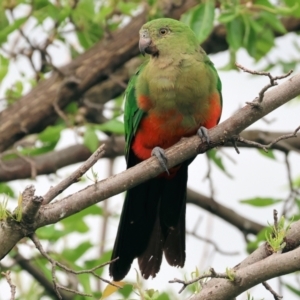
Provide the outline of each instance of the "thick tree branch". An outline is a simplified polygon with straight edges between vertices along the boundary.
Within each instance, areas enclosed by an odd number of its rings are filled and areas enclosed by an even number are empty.
[[[83,145],[78,144],[56,151],[29,158],[34,163],[36,171],[36,175],[41,175],[54,173],[61,168],[66,166],[85,161],[92,153]],[[5,182],[13,180],[31,178],[31,164],[21,158],[17,158],[6,161],[0,161],[0,182]],[[272,142],[282,136],[291,134],[287,132],[275,132],[255,130],[248,130],[242,132],[239,136],[247,140],[266,145]],[[105,141],[105,152],[102,158],[112,158],[123,155],[125,146],[124,137],[118,136],[120,137],[112,137]],[[280,141],[272,146],[272,149],[283,151],[285,154],[292,150],[300,154],[300,136]],[[238,142],[237,145],[240,148],[258,148],[254,145]],[[233,147],[232,143],[229,142],[222,146],[229,147]]]
[[[232,225],[236,227],[245,234],[250,234],[248,233],[256,234],[262,230],[265,226],[262,225],[242,216],[231,209],[228,208],[217,202],[213,199],[201,194],[195,192],[189,189],[188,188],[187,197],[187,202],[198,206],[210,212],[226,221]]]
[[[35,220],[34,224],[27,228],[27,224],[21,221],[20,223],[10,220],[4,223],[0,228],[0,240],[3,241],[0,250],[0,257],[3,258],[12,247],[19,241],[21,237],[28,236],[33,230],[46,225],[54,223],[75,213],[85,208],[131,188],[162,173],[164,170],[155,157],[151,158],[117,175],[108,178],[90,186],[74,194],[50,204],[41,207]],[[195,136],[181,141],[172,147],[166,150],[166,155],[168,159],[168,169],[181,163],[186,160],[206,151],[225,142],[238,134],[256,121],[295,97],[300,94],[300,74],[298,74],[276,87],[270,90],[265,93],[264,101],[260,104],[260,108],[258,109],[248,105],[242,108],[231,117],[217,126],[209,130],[210,140],[210,144],[200,141],[199,137]]]
[[[233,282],[222,279],[211,279],[203,288],[200,293],[191,298],[194,300],[226,300],[230,300],[239,295],[243,292],[256,285],[269,279],[291,273],[300,270],[300,248],[298,247],[300,243],[300,220],[291,225],[286,237],[288,247],[295,250],[283,253],[271,253],[265,243],[252,253],[243,261],[232,269],[235,273],[235,281]]]
[[[37,175],[48,174],[54,173],[61,168],[80,162],[86,161],[92,153],[83,145],[76,145],[70,146],[64,149],[47,153],[42,155],[31,157],[31,161],[34,163]],[[4,182],[19,179],[31,178],[31,164],[21,158],[17,158],[6,161],[0,161],[0,182]],[[122,137],[110,137],[106,142],[99,142],[105,144],[105,152],[102,158],[111,158],[125,154],[124,153],[125,144],[123,135]]]

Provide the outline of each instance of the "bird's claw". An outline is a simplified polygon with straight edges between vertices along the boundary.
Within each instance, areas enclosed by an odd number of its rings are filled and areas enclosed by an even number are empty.
[[[169,171],[167,167],[167,159],[165,153],[165,152],[162,148],[158,147],[154,147],[151,153],[151,156],[156,156],[160,164],[165,170],[168,175],[170,175]]]
[[[210,143],[210,138],[208,133],[208,129],[205,127],[202,126],[198,129],[197,134],[198,136],[208,144]]]

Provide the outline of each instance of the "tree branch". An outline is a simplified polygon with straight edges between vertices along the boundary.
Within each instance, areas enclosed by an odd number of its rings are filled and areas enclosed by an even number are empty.
[[[83,145],[78,144],[56,151],[51,152],[37,156],[30,157],[30,159],[35,165],[37,175],[41,175],[54,173],[61,168],[66,166],[85,161],[92,153]],[[286,153],[293,151],[300,153],[300,136],[291,139],[281,140],[275,144],[273,143],[281,137],[292,134],[287,132],[274,132],[255,130],[249,130],[241,132],[240,136],[241,138],[265,145],[272,143],[272,150],[273,149],[285,152]],[[16,158],[5,161],[0,161],[0,182],[5,182],[13,180],[30,178],[31,174],[31,164],[28,162],[20,158]],[[123,136],[114,137],[114,136],[101,143],[105,143],[105,152],[102,158],[113,158],[119,156],[124,155],[125,143]],[[246,144],[241,142],[237,142],[237,146],[240,148],[257,148],[256,144]],[[233,147],[232,142],[227,142],[222,147]]]
[[[286,239],[291,241],[293,244],[294,250],[284,253],[272,253],[267,250],[266,244],[262,245],[233,269],[235,278],[234,283],[228,280],[218,279],[211,279],[196,296],[195,294],[191,299],[194,300],[208,300],[231,299],[239,295],[243,292],[260,283],[269,280],[269,279],[287,274],[300,270],[300,248],[296,248],[300,243],[300,220],[291,225],[291,227],[287,234]]]
[[[34,162],[37,175],[48,174],[54,173],[61,168],[70,165],[87,160],[92,153],[83,145],[76,145],[70,146],[61,150],[50,152],[38,156],[34,156],[29,159]],[[31,164],[21,158],[11,159],[12,160],[2,161],[0,159],[0,182],[4,182],[19,179],[31,178]],[[113,158],[117,156],[124,155],[124,149],[125,145],[124,141],[124,137],[115,137],[113,136],[106,141],[102,142],[105,146],[105,152],[102,157],[105,158]]]
[[[231,209],[228,208],[217,202],[213,199],[201,194],[188,189],[187,194],[187,202],[198,206],[212,213],[217,216],[226,221],[230,224],[236,227],[245,234],[256,234],[262,230],[265,226],[262,225],[242,216]]]
[[[291,224],[289,229],[285,238],[286,245],[282,252],[285,254],[290,254],[286,256],[282,254],[271,251],[266,243],[263,244],[259,247],[247,257],[243,261],[233,268],[237,279],[233,283],[217,279],[213,279],[208,282],[198,294],[191,298],[194,300],[208,300],[231,299],[257,284],[273,278],[300,270],[300,267],[296,261],[300,260],[300,248],[296,248],[300,245],[300,221]]]

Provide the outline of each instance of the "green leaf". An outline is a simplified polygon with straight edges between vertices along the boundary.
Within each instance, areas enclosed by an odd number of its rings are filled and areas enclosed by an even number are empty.
[[[80,43],[83,48],[87,49],[94,45],[103,35],[103,28],[94,20],[96,19],[94,1],[92,0],[87,0],[83,1],[79,1],[76,9],[72,11],[72,19],[78,29],[77,34],[78,39]]]
[[[117,7],[123,14],[127,15],[131,15],[132,12],[138,7],[139,3],[137,2],[132,2],[118,1],[117,3]]]
[[[256,239],[247,243],[247,251],[248,253],[252,253],[254,251],[259,247],[262,242],[265,242],[266,238],[266,234],[271,232],[271,231],[270,227],[265,227],[256,235]]]
[[[83,267],[86,269],[94,268],[94,267],[102,264],[107,262],[111,260],[112,250],[110,250],[102,254],[102,256],[100,258],[91,260],[86,260]],[[101,268],[97,270],[97,274],[101,275],[103,272],[104,271],[103,268]]]
[[[50,281],[52,281],[52,277],[51,268],[50,269],[48,265],[49,261],[48,260],[40,255],[41,256],[35,259],[31,259],[31,261],[38,270]]]
[[[126,284],[120,289],[118,289],[118,293],[122,295],[124,299],[128,299],[128,298],[133,291],[133,285],[131,284]]]
[[[242,200],[238,201],[243,204],[248,204],[252,206],[261,207],[263,207],[273,205],[277,203],[282,202],[282,200],[280,199],[269,198],[265,197],[266,198],[261,197],[258,197],[249,199]]]
[[[36,148],[25,148],[20,151],[20,153],[26,156],[35,156],[50,152],[51,151],[55,148],[55,144],[52,143],[51,145],[50,143],[47,145]]]
[[[55,227],[57,227],[54,225],[49,225],[38,229],[37,232],[38,237],[41,239],[55,242],[56,241],[61,238],[65,236],[68,233],[65,231],[56,229]]]
[[[300,290],[287,283],[284,283],[284,284],[290,291],[299,296],[300,296]]]
[[[9,26],[9,24],[5,11],[5,9],[0,9],[0,32],[3,28],[4,29]]]
[[[234,20],[237,16],[237,15],[235,11],[231,11],[223,13],[219,16],[219,18],[218,19],[220,23],[228,23]]]
[[[0,44],[2,44],[7,41],[8,35],[13,32],[13,31],[17,29],[28,19],[27,17],[23,17],[23,18],[18,19],[13,23],[7,26],[0,31]]]
[[[212,160],[218,167],[221,170],[229,177],[232,178],[232,175],[229,174],[225,168],[224,163],[223,165],[222,159],[221,157],[217,155],[217,151],[216,149],[212,149],[207,152],[207,154],[208,158]]]
[[[54,144],[56,145],[60,138],[61,132],[64,128],[62,125],[57,125],[53,126],[49,126],[42,132],[38,135],[40,141],[47,144]]]
[[[101,131],[106,132],[118,134],[123,135],[124,133],[124,123],[116,119],[112,119],[104,123],[99,125],[95,125],[95,128]]]
[[[241,18],[242,17],[237,17],[237,18],[226,24],[227,34],[227,41],[231,48],[235,50],[236,51],[241,47],[243,43],[244,33],[244,24]]]
[[[66,112],[71,114],[75,114],[78,110],[78,106],[77,102],[71,102],[70,105],[69,103],[65,109]]]
[[[93,294],[93,291],[91,287],[91,275],[89,274],[80,274],[78,277],[78,279],[81,284],[84,291],[89,294]],[[83,299],[82,296],[78,296],[78,300],[80,299],[81,300]],[[90,297],[89,299],[91,299]]]
[[[83,142],[86,147],[92,152],[94,152],[98,147],[99,143],[97,135],[95,132],[95,129],[89,126],[86,126],[86,129],[84,135],[84,140]]]
[[[276,158],[273,151],[274,150],[268,149],[268,152],[266,152],[262,149],[258,149],[259,153],[266,157],[270,158],[271,159],[276,160]]]
[[[49,1],[47,0],[35,0],[33,3],[32,1],[33,11],[35,11],[48,6],[49,5]]]
[[[0,84],[5,77],[8,71],[9,67],[9,59],[6,58],[0,54]]]
[[[62,253],[62,256],[67,258],[70,261],[75,262],[91,248],[93,247],[92,243],[89,241],[85,241],[78,245],[77,245],[73,248],[65,248]]]
[[[102,208],[96,205],[93,205],[79,212],[60,221],[63,225],[66,231],[71,232],[76,231],[82,233],[88,232],[89,228],[84,221],[84,217],[88,215],[99,215],[99,216],[103,214]]]
[[[75,214],[69,217],[62,220],[61,222],[63,225],[66,232],[75,232],[85,233],[89,231],[89,228],[85,221]]]
[[[0,184],[0,194],[4,194],[8,196],[13,198],[15,195],[15,194],[12,188],[7,184],[3,182],[1,183]]]
[[[290,14],[296,17],[300,17],[300,5],[298,2],[297,4],[295,0],[284,0],[285,4],[290,8],[291,8],[291,10]]]
[[[156,300],[170,300],[169,295],[167,293],[163,292],[164,293],[160,294]]]
[[[91,17],[93,17],[95,13],[95,5],[94,0],[86,0],[82,1],[79,1],[77,6],[76,9],[78,13],[87,19],[91,19]]]
[[[256,55],[257,50],[256,48],[256,44],[258,36],[258,32],[257,34],[251,25],[251,22],[250,24],[250,30],[248,36],[248,40],[244,39],[244,46],[248,52],[251,57],[255,57]]]
[[[258,34],[264,30],[264,26],[259,23],[261,22],[256,21],[258,20],[253,19],[251,15],[249,17],[249,21],[251,28],[256,32],[254,33]]]
[[[272,30],[270,29],[265,29],[258,37],[256,41],[256,52],[254,57],[257,61],[264,57],[271,49],[274,45],[274,34]]]
[[[213,27],[215,8],[215,4],[213,0],[207,0],[200,4],[195,7],[188,12],[189,16],[185,17],[182,19],[186,24],[190,26],[190,27],[195,33],[199,42],[200,43],[201,43],[206,40],[206,39],[212,31]]]
[[[280,33],[286,33],[286,29],[285,28],[281,22],[277,17],[277,16],[272,13],[266,11],[262,11],[260,14],[260,18],[262,18],[267,26],[271,26],[274,30]]]

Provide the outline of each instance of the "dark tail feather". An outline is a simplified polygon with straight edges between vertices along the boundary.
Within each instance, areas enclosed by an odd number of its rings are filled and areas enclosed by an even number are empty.
[[[174,177],[170,179],[162,178],[156,178],[142,184],[129,190],[126,195],[119,225],[116,239],[112,255],[112,259],[119,257],[118,260],[110,265],[109,270],[110,274],[116,282],[125,277],[129,271],[134,258],[138,257],[139,267],[144,278],[153,277],[158,273],[161,264],[163,250],[167,260],[170,265],[183,267],[185,260],[185,215],[186,195],[187,173],[188,163],[183,163]]]
[[[146,249],[138,258],[139,267],[142,275],[146,280],[151,276],[154,278],[159,271],[161,266],[162,258],[163,251],[164,239],[161,229],[159,214],[157,213],[156,219],[153,230]]]
[[[184,207],[177,226],[173,229],[169,229],[169,230],[163,249],[167,262],[172,266],[183,267],[185,262],[185,207]]]
[[[161,192],[162,182],[157,179],[153,179],[129,190],[126,195],[122,211],[119,225],[114,247],[112,255],[112,259],[119,257],[118,260],[110,265],[109,272],[115,281],[118,281],[124,278],[129,271],[134,258],[138,257],[146,250],[153,229],[157,214],[158,204]]]
[[[163,233],[164,233],[165,241],[163,248],[166,259],[171,266],[183,267],[185,262],[185,222],[186,200],[186,190],[188,175],[188,162],[184,162],[172,180],[166,180],[160,207],[160,220]]]
[[[171,266],[183,267],[185,260],[185,220],[186,198],[187,171],[188,167],[188,163],[183,163],[180,168],[172,179],[163,178],[157,179],[162,181],[163,185],[155,223],[149,242],[146,249],[139,257],[139,265],[142,275],[146,280],[150,276],[155,277],[159,271],[162,259],[162,254],[164,251],[166,259]]]

